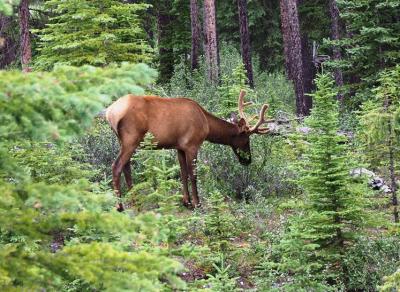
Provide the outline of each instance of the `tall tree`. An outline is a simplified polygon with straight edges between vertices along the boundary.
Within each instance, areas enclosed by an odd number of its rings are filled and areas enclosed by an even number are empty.
[[[248,20],[247,4],[247,0],[237,0],[238,6],[240,33],[241,53],[242,55],[243,63],[245,67],[249,84],[251,88],[254,88],[254,83],[251,53],[250,38]]]
[[[15,61],[16,57],[18,43],[10,36],[10,32],[14,23],[12,17],[4,15],[0,13],[0,69],[3,69]]]
[[[157,6],[157,20],[158,36],[159,58],[159,74],[160,72],[159,80],[164,83],[168,81],[173,74],[174,66],[174,54],[172,46],[169,45],[169,41],[171,37],[171,17],[170,13],[171,9],[171,1],[161,1]]]
[[[218,45],[216,25],[216,21],[215,0],[204,0],[204,43],[208,75],[209,80],[214,84],[217,84],[219,80],[219,58]]]
[[[29,16],[30,18],[29,9],[29,0],[21,0],[19,7],[19,13],[20,35],[20,43],[21,51],[20,49],[21,58],[21,62],[22,68],[24,72],[30,71],[29,64],[32,58],[31,47],[31,42],[29,30]]]
[[[331,21],[331,38],[334,42],[340,39],[341,23],[339,14],[339,10],[337,5],[336,0],[329,0],[329,9]],[[343,78],[343,74],[341,68],[336,68],[334,71],[334,76],[336,84],[339,88],[344,85]],[[338,46],[333,46],[332,50],[332,54],[333,60],[338,61],[342,60],[342,55],[341,50]],[[343,106],[343,95],[340,91],[337,97],[340,103],[341,107]]]
[[[301,43],[299,19],[297,0],[280,0],[281,16],[281,21],[284,44],[285,66],[288,78],[292,80],[294,84],[296,96],[296,112],[298,116],[304,116],[310,114],[310,104],[306,101],[304,87],[304,70],[302,56],[302,47]]]
[[[190,0],[190,7],[191,29],[191,66],[192,70],[197,68],[198,66],[198,60],[200,52],[201,46],[201,28],[199,18],[199,13],[197,0]]]

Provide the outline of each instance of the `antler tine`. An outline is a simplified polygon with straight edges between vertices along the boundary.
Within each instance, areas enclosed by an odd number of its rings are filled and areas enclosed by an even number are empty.
[[[262,108],[259,115],[259,119],[256,125],[252,127],[251,127],[249,131],[252,133],[257,133],[255,132],[262,134],[266,133],[270,129],[266,128],[259,128],[261,125],[267,122],[265,119],[265,113],[268,109],[270,107],[266,104],[265,103],[262,107]]]
[[[246,116],[244,113],[244,107],[252,104],[252,102],[244,102],[244,96],[246,95],[246,91],[242,90],[241,89],[239,96],[238,102],[238,106],[239,116],[242,118],[248,123]]]

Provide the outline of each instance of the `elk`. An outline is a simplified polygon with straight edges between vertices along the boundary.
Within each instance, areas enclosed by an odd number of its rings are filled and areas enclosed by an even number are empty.
[[[196,207],[200,206],[197,188],[195,165],[199,149],[204,141],[231,146],[240,163],[246,165],[251,164],[250,142],[249,137],[253,134],[267,134],[270,129],[259,126],[273,120],[265,120],[265,114],[268,108],[267,104],[263,105],[255,125],[251,127],[250,122],[258,116],[248,119],[244,113],[244,107],[253,103],[244,101],[245,91],[241,91],[239,95],[238,104],[240,119],[234,116],[231,122],[218,118],[205,110],[196,102],[187,98],[164,98],[156,96],[141,96],[127,95],[117,100],[106,109],[106,118],[119,140],[120,146],[119,154],[112,166],[112,178],[114,191],[119,199],[121,198],[120,178],[123,171],[128,189],[132,188],[130,161],[131,157],[147,132],[151,133],[154,137],[157,149],[176,149],[180,166],[180,171],[183,188],[183,204],[188,207]],[[120,200],[117,205],[118,212],[125,210]],[[189,196],[188,179],[190,179],[192,197]]]

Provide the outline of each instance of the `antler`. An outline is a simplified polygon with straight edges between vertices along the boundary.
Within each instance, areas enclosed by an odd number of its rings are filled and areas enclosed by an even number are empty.
[[[244,96],[246,95],[246,91],[242,90],[241,89],[239,96],[238,102],[238,106],[239,116],[242,118],[248,123],[248,121],[245,114],[244,113],[244,107],[250,105],[252,105],[252,102],[244,102]]]
[[[250,121],[252,121],[256,116],[252,118],[249,120],[247,119],[245,114],[244,113],[244,107],[253,104],[252,102],[244,102],[244,97],[246,93],[244,90],[241,90],[239,96],[238,105],[239,113],[240,117],[244,119],[246,123],[249,128],[249,133],[251,134],[255,133],[260,134],[265,134],[269,132],[269,128],[260,128],[261,125],[270,122],[274,120],[265,120],[265,114],[269,107],[266,103],[263,105],[259,115],[257,123],[252,127],[250,127]]]

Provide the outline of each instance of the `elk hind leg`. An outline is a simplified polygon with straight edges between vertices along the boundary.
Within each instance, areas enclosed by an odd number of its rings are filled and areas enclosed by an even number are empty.
[[[123,205],[121,201],[120,177],[122,172],[129,161],[133,153],[136,149],[139,143],[139,139],[129,139],[129,141],[124,141],[122,140],[120,152],[112,167],[113,177],[113,184],[114,190],[119,200],[117,204],[117,211],[123,211],[124,209]]]
[[[178,158],[180,165],[180,171],[181,175],[182,187],[183,196],[182,201],[184,206],[189,207],[191,204],[189,195],[188,184],[188,172],[187,167],[185,154],[182,150],[178,150]]]
[[[133,184],[131,171],[131,167],[130,160],[128,160],[128,161],[123,168],[123,172],[124,174],[125,180],[128,190],[130,190],[132,188]]]

